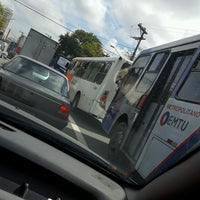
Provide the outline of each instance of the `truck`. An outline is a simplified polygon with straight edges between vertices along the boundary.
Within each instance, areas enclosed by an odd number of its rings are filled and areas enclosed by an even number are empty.
[[[45,64],[49,65],[53,58],[57,48],[58,44],[58,43],[49,37],[31,28],[21,49],[20,54],[20,55],[24,55],[39,61]]]
[[[67,69],[68,69],[71,62],[67,58],[62,55],[55,55],[50,64],[51,67],[64,74],[66,74]]]

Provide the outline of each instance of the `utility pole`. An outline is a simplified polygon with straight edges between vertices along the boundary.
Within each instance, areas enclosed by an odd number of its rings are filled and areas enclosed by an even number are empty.
[[[135,56],[137,50],[142,40],[145,40],[144,36],[143,38],[144,34],[147,34],[145,26],[144,28],[140,22],[138,25],[138,26],[140,29],[140,37],[132,37],[133,39],[138,40],[137,46],[135,48],[130,60],[133,60]]]

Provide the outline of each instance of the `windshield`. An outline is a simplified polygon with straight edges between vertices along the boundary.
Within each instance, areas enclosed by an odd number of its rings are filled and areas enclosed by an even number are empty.
[[[41,6],[33,2],[19,4],[19,1],[13,2],[13,7],[19,8],[11,11],[13,24],[19,19],[14,16],[19,14],[20,10],[35,10],[31,15],[33,19],[41,18],[35,25],[31,24],[26,28],[27,32],[20,35],[17,42],[13,40],[16,46],[8,46],[8,58],[0,58],[0,62],[4,64],[0,69],[0,101],[15,107],[11,112],[22,110],[23,114],[9,115],[4,110],[0,110],[1,120],[11,124],[33,135],[39,135],[40,139],[59,146],[63,150],[70,149],[81,158],[87,158],[94,165],[104,169],[121,180],[134,186],[145,185],[153,180],[163,173],[176,165],[200,146],[199,136],[200,132],[199,122],[200,116],[200,69],[199,65],[200,57],[199,44],[200,36],[172,42],[169,38],[163,45],[154,41],[160,38],[153,39],[147,38],[148,42],[142,41],[147,33],[146,29],[142,24],[138,24],[141,36],[135,40],[146,44],[135,52],[126,52],[129,46],[133,47],[132,40],[126,46],[122,45],[116,57],[116,48],[101,41],[100,35],[108,34],[111,41],[115,30],[110,31],[95,30],[92,20],[96,20],[96,29],[101,28],[104,24],[99,24],[99,16],[88,16],[93,13],[95,7],[85,4],[90,7],[91,13],[87,12],[84,20],[82,14],[75,19],[82,22],[79,26],[69,25],[70,19],[62,22],[68,26],[63,31],[63,26],[49,14],[40,14]],[[86,26],[85,19],[90,18],[91,29],[83,30],[78,28]],[[107,25],[109,29],[119,20],[115,14],[109,22],[113,24]],[[76,15],[69,10],[76,10],[73,6],[66,10],[72,18]],[[62,64],[62,74],[59,66],[61,58],[66,58],[67,62]],[[61,1],[64,7],[59,10],[60,16],[63,8],[70,6],[65,1]],[[120,31],[116,38],[124,37],[125,30]],[[37,23],[42,24],[43,28],[36,30],[31,27],[36,27]],[[106,53],[104,46],[112,50],[112,54]],[[27,17],[22,15],[24,19],[23,24],[27,26]],[[66,135],[73,139],[69,146]],[[66,1],[77,7],[77,3]],[[72,148],[74,139],[76,148]],[[57,13],[52,9],[49,13]],[[50,0],[50,6],[55,6]],[[105,10],[102,8],[102,17]],[[84,8],[80,13],[88,9]],[[120,74],[120,80],[116,79]],[[122,27],[123,22],[119,22]],[[24,113],[29,113],[25,117]],[[116,28],[120,25],[114,25]]]
[[[64,77],[63,77],[57,73],[37,63],[30,60],[19,57],[16,58],[12,60],[14,61],[7,63],[4,67],[4,69],[16,74],[20,76],[28,79],[38,84],[43,87],[45,87],[55,92],[64,95],[62,96],[67,96],[68,91],[64,89],[68,87],[67,84],[67,82]]]

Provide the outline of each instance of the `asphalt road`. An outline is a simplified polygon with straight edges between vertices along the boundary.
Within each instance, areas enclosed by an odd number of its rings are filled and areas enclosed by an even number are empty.
[[[90,115],[78,109],[75,109],[77,110],[71,112],[71,114],[69,118],[69,123],[68,125],[63,131],[67,134],[76,139],[83,144],[95,152],[103,157],[103,158],[108,159],[107,155],[107,151],[109,140],[109,138],[105,133],[101,127],[101,121]]]

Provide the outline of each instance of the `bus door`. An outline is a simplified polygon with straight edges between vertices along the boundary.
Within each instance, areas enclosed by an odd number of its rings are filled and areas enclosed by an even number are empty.
[[[151,90],[148,94],[148,97],[143,106],[128,136],[126,141],[123,145],[123,152],[127,155],[129,159],[133,160],[136,162],[147,140],[151,130],[153,126],[157,119],[157,117],[161,111],[167,98],[168,98],[177,82],[183,72],[188,66],[192,58],[195,51],[193,48],[192,50],[173,52],[167,62],[155,83]]]
[[[136,115],[141,112],[140,106],[141,108],[142,106],[142,105],[147,98],[146,93],[151,89],[155,82],[155,81],[159,75],[161,68],[166,61],[167,57],[168,59],[169,52],[167,51],[163,52],[160,52],[154,55],[148,67],[145,72],[142,76],[137,84],[125,95],[126,99],[126,104],[128,104],[127,108],[130,110],[131,109],[132,111],[130,115],[130,121],[135,121],[132,119],[136,119]]]
[[[166,101],[162,111],[159,115],[154,127],[151,132],[151,136],[150,136],[140,157],[136,166],[137,171],[144,177],[148,180],[153,178],[161,173],[173,165],[182,158],[190,152],[196,148],[200,146],[200,78],[200,55],[195,63],[187,68],[182,76],[175,77],[174,81],[171,85],[169,91],[173,89],[173,85],[177,85],[171,96]],[[146,161],[151,159],[151,162]],[[180,76],[182,74],[178,72]]]

